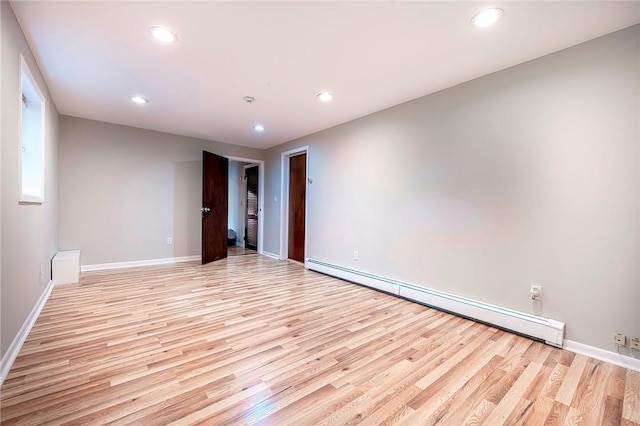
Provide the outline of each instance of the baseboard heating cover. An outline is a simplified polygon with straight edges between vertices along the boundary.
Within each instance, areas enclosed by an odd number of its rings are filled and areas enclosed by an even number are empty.
[[[565,324],[562,322],[513,310],[436,290],[414,285],[409,283],[352,269],[311,258],[307,258],[305,264],[308,269],[373,288],[420,303],[512,331],[541,340],[550,345],[561,348],[563,345]]]

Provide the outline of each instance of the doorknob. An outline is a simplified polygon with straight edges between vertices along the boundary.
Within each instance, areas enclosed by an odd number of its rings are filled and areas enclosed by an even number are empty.
[[[206,207],[202,207],[204,208],[201,208],[201,212],[206,213],[210,212],[210,208]]]

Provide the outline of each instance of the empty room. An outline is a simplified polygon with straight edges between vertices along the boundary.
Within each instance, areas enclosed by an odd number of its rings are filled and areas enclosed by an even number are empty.
[[[1,1],[0,297],[0,424],[5,425],[64,425],[79,424],[192,425],[385,425],[640,425],[640,1],[505,2],[299,1]]]

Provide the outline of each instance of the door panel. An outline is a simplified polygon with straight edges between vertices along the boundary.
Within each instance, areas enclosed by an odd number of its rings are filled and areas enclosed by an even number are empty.
[[[228,200],[228,159],[208,152],[203,151],[203,182],[202,205],[202,260],[203,264],[227,257]]]
[[[306,207],[305,203],[306,193],[306,154],[303,154],[290,157],[289,178],[289,217],[288,240],[288,257],[291,259],[304,262],[305,230],[305,215]]]
[[[245,169],[247,186],[246,187],[247,193],[246,212],[245,247],[253,250],[257,250],[258,226],[258,186],[259,166],[255,166]]]

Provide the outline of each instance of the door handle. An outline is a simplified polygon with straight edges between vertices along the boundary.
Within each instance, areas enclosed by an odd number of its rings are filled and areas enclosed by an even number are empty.
[[[210,212],[210,208],[206,207],[202,207],[201,210],[201,212],[206,213]]]

